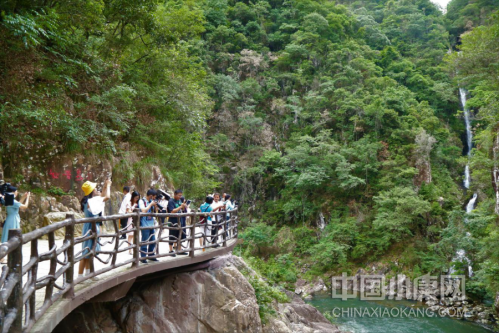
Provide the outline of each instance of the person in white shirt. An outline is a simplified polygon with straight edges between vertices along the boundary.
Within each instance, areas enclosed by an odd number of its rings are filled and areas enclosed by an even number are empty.
[[[126,208],[126,213],[133,213],[136,207],[137,208],[138,206],[138,202],[140,199],[140,195],[137,191],[133,191],[131,194],[131,200],[127,203]],[[133,225],[133,218],[129,216],[127,223],[126,231],[131,231],[134,227],[138,227]],[[128,241],[129,245],[133,244],[133,234],[132,232],[128,232]],[[131,249],[129,249],[129,254],[133,254]]]
[[[211,241],[213,245],[213,243],[217,243],[218,239],[217,235],[219,230],[222,229],[223,215],[216,215],[212,218],[213,222],[212,233],[212,239]],[[212,212],[218,212],[223,210],[224,208],[224,204],[220,199],[220,194],[218,193],[214,193],[213,198],[214,196],[214,200],[211,205],[212,209]],[[214,246],[216,247],[220,246],[218,244]]]
[[[126,214],[126,208],[131,199],[130,187],[128,186],[124,186],[123,189],[124,198],[123,199],[119,209],[118,214]],[[122,218],[124,219],[120,219],[120,229],[124,230],[127,226],[127,223],[128,219],[126,218]],[[124,233],[123,235],[121,235],[120,239],[125,239],[126,237]]]
[[[225,210],[227,211],[226,218],[227,221],[225,225],[226,235],[227,239],[230,237],[229,228],[230,227],[229,222],[231,214],[230,211],[235,209],[235,206],[230,199],[231,199],[231,195],[227,194],[225,194],[224,199],[225,200],[224,202]]]

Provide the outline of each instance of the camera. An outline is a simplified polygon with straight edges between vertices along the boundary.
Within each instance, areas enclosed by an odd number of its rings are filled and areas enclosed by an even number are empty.
[[[3,197],[7,193],[8,189],[11,185],[10,183],[2,183],[4,184],[0,185],[0,193]]]
[[[0,193],[3,197],[3,198],[0,203],[4,205],[5,206],[12,206],[14,203],[14,193],[9,193],[8,190],[11,185],[10,183],[5,183],[1,185],[0,186]]]
[[[157,196],[162,197],[160,198],[165,198],[166,201],[170,200],[170,198],[171,198],[169,194],[163,190],[159,189],[157,192]]]
[[[166,208],[160,204],[160,202],[164,197],[167,202],[170,198],[170,196],[166,192],[162,190],[158,190],[156,196],[155,200],[154,200],[157,204],[158,209],[161,210],[165,210]]]
[[[162,197],[159,193],[154,200],[156,203],[156,207],[160,210],[164,210],[164,208],[160,203],[161,199],[162,201]]]

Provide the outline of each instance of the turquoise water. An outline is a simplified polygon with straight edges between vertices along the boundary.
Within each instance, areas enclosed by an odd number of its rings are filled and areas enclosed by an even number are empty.
[[[347,314],[335,318],[335,323],[343,329],[355,333],[387,333],[391,332],[430,333],[491,333],[487,329],[475,323],[444,317],[432,317],[422,316],[420,311],[418,318],[417,316],[394,317],[383,316],[373,317],[361,316],[353,314],[353,310],[349,310],[351,315],[349,318]],[[380,308],[379,313],[382,313],[385,308],[391,311],[392,308],[399,308],[393,312],[396,315],[402,308],[406,308],[408,314],[409,309],[417,309],[417,303],[409,301],[396,301],[392,300],[378,301],[362,301],[359,299],[350,299],[343,301],[340,299],[334,299],[329,295],[321,295],[316,297],[308,303],[316,307],[322,312],[331,312],[336,308],[342,309],[351,308],[364,309],[369,307],[369,313],[373,312],[372,308]],[[335,314],[340,314],[341,310],[335,310]],[[419,309],[424,310],[421,306]]]

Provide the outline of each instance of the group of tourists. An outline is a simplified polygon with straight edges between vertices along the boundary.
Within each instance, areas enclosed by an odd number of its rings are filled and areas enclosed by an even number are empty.
[[[159,261],[155,256],[157,223],[165,224],[169,233],[168,238],[170,256],[187,255],[187,251],[182,251],[182,244],[190,232],[188,225],[196,224],[198,228],[200,246],[204,252],[209,244],[205,244],[205,240],[209,241],[210,246],[217,247],[219,233],[224,231],[226,236],[230,238],[229,222],[231,211],[235,209],[235,204],[232,200],[230,195],[215,193],[207,196],[204,203],[197,210],[204,213],[198,221],[191,221],[187,213],[192,213],[191,200],[186,200],[181,189],[176,189],[172,195],[161,190],[149,189],[143,198],[137,191],[132,191],[129,186],[123,186],[123,198],[118,212],[123,215],[132,213],[138,210],[145,215],[140,217],[141,244],[140,251],[141,263],[147,264],[147,260],[152,261]],[[81,208],[86,217],[97,217],[103,215],[105,203],[110,197],[111,180],[107,180],[104,184],[104,192],[97,190],[97,184],[89,181],[82,184],[82,189],[85,195],[81,201]],[[133,233],[134,226],[132,217],[120,218],[120,227],[123,232],[121,238],[126,240],[130,245],[134,242]],[[90,267],[88,258],[80,261],[79,275],[88,274]],[[87,255],[93,246],[94,238],[89,238],[83,242],[83,256]],[[177,216],[161,217],[157,219],[145,213],[162,213],[181,214]],[[84,223],[83,235],[87,235],[92,227],[92,223]],[[100,251],[100,243],[95,244],[96,252]],[[226,214],[211,215],[212,213],[226,211]],[[98,223],[95,231],[99,234],[99,227]],[[133,254],[130,246],[129,254]]]
[[[124,186],[123,191],[124,196],[119,209],[119,214],[130,214],[139,209],[141,213],[163,213],[180,214],[180,216],[161,217],[157,220],[151,215],[140,216],[141,243],[147,243],[140,246],[141,263],[147,264],[147,260],[152,261],[158,261],[154,256],[156,248],[156,224],[166,224],[169,233],[168,237],[170,256],[183,255],[188,253],[182,250],[182,244],[190,232],[188,225],[196,224],[200,233],[199,244],[204,252],[207,246],[218,247],[218,237],[222,231],[229,239],[230,235],[229,222],[231,211],[235,209],[235,204],[230,195],[225,193],[221,197],[219,193],[209,194],[197,211],[204,213],[198,221],[192,221],[188,213],[192,213],[191,200],[185,200],[182,190],[176,189],[172,195],[161,190],[149,189],[143,199],[137,191],[132,191],[129,186]],[[84,196],[80,202],[81,210],[86,218],[104,216],[105,203],[111,199],[111,180],[106,180],[101,191],[94,182],[86,181],[82,186]],[[19,210],[26,210],[29,205],[31,193],[27,192],[21,197],[20,201],[15,200],[18,195],[17,188],[9,184],[5,191],[14,199],[6,203],[5,197],[0,194],[0,205],[6,207],[7,217],[2,226],[2,243],[7,242],[10,229],[20,229],[20,220]],[[90,272],[90,258],[89,254],[94,245],[95,238],[91,236],[91,230],[99,235],[102,222],[98,223],[84,223],[82,234],[84,240],[82,244],[82,256],[84,256],[79,265],[79,275]],[[134,225],[132,217],[120,219],[120,225],[122,232],[121,238],[126,240],[130,245],[134,243],[133,234]],[[96,253],[100,251],[101,246],[98,241],[95,247]],[[226,214],[210,214],[226,210]],[[129,254],[133,254],[130,246]],[[206,239],[210,244],[205,244]],[[1,263],[5,263],[5,257]]]

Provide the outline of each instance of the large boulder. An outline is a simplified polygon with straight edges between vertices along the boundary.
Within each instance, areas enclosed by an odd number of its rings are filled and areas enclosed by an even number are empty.
[[[46,214],[43,219],[43,222],[42,227],[46,226],[62,221],[66,219],[67,213],[65,212],[53,212]],[[65,236],[65,228],[60,228],[55,231],[55,238],[58,239],[63,239]],[[83,224],[76,224],[75,227],[75,236],[79,236],[82,232]],[[74,213],[76,219],[83,218],[83,214],[79,213]]]
[[[308,281],[302,279],[298,279],[295,285],[296,286],[295,291],[296,294],[305,297],[320,293],[326,292],[328,290],[324,282],[321,278],[319,278],[314,281],[310,282],[306,282]]]
[[[292,302],[283,304],[274,303],[277,315],[270,318],[263,326],[259,313],[259,307],[253,287],[248,280],[249,276],[258,276],[240,258],[229,255],[212,260],[209,267],[187,273],[179,273],[145,283],[136,283],[126,297],[114,303],[89,303],[82,305],[61,322],[54,332],[90,333],[146,332],[224,332],[242,332],[269,333],[302,332],[318,333],[323,332],[341,332],[333,325],[316,309],[290,293]]]
[[[341,331],[324,317],[317,309],[310,305],[305,303],[302,299],[293,293],[287,292],[288,296],[293,300],[290,303],[278,304],[278,313],[277,317],[271,319],[268,324],[264,326],[264,333],[282,333],[286,332],[321,333],[341,333]]]

